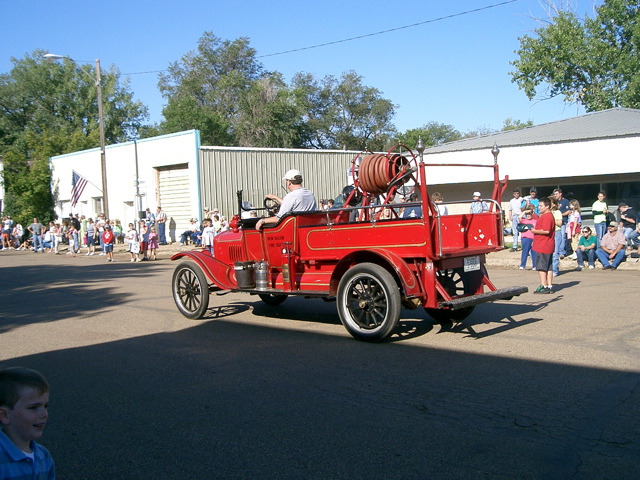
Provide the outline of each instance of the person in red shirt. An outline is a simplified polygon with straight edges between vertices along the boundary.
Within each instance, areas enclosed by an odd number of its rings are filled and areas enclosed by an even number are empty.
[[[539,200],[539,206],[540,216],[537,221],[535,228],[530,230],[534,235],[533,245],[532,248],[536,253],[536,269],[540,277],[541,284],[533,293],[549,294],[553,292],[552,287],[553,273],[552,268],[552,262],[555,245],[555,220],[551,210],[551,202],[549,198],[545,197]]]
[[[114,262],[113,254],[113,250],[115,238],[115,236],[108,223],[105,223],[104,230],[102,237],[104,245],[104,250],[106,254],[108,262]]]

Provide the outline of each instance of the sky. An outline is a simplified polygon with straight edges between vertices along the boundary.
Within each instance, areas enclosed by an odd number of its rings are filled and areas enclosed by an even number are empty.
[[[543,0],[378,0],[270,1],[166,0],[107,0],[99,2],[83,0],[0,0],[0,73],[8,73],[12,67],[11,57],[20,59],[38,49],[92,63],[99,59],[104,70],[113,65],[129,76],[134,98],[149,107],[150,123],[161,121],[164,101],[157,88],[158,73],[197,47],[198,40],[207,30],[222,39],[248,38],[265,70],[281,72],[288,83],[297,72],[308,72],[319,78],[352,70],[363,77],[363,84],[377,89],[397,106],[393,121],[400,132],[434,122],[450,125],[463,133],[481,128],[500,129],[507,118],[543,124],[585,113],[574,105],[566,105],[559,99],[532,101],[511,81],[512,61],[517,59],[518,38],[533,33],[541,18],[548,18]],[[572,0],[578,14],[592,13],[595,0]]]

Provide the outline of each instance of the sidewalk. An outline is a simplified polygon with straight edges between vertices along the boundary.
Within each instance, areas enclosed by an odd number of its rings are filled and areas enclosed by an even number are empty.
[[[511,252],[509,247],[499,252],[494,252],[487,255],[487,265],[495,267],[509,268],[518,269],[520,265],[521,251],[515,252]],[[626,261],[622,262],[617,270],[623,270],[640,271],[640,263],[637,258],[632,258],[627,255]],[[578,262],[567,257],[560,261],[560,271],[569,271],[576,270]],[[595,270],[602,270],[602,264],[596,259],[595,266]],[[527,270],[531,270],[531,259],[527,259]],[[587,265],[585,261],[585,269],[588,270]]]

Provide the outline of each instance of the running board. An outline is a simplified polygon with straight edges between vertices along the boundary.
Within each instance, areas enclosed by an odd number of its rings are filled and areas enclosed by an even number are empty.
[[[457,310],[463,308],[497,300],[505,299],[510,300],[511,298],[528,292],[528,287],[518,286],[514,287],[504,288],[476,295],[465,297],[456,298],[448,301],[440,302],[440,308],[447,308],[451,310]]]

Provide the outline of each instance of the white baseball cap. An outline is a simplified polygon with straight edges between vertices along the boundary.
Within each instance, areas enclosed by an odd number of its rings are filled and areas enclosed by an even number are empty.
[[[302,175],[300,171],[295,169],[291,169],[284,174],[283,180],[287,180],[291,181],[296,180],[296,176],[302,178]]]
[[[472,196],[476,196],[481,197],[481,193],[477,191],[475,192],[474,192]]]

